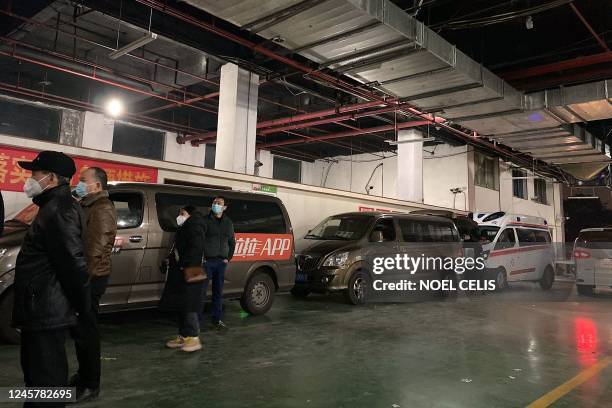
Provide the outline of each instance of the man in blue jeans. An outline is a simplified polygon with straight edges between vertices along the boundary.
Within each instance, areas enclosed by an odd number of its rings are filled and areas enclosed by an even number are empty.
[[[223,292],[224,278],[226,268],[234,253],[235,245],[235,240],[233,224],[231,220],[224,213],[227,208],[227,203],[224,197],[218,196],[213,199],[210,213],[205,219],[204,244],[204,264],[208,277],[208,281],[212,286],[212,307],[211,316],[213,326],[218,329],[226,329],[227,327],[222,320]],[[206,283],[203,291],[207,290],[208,283]]]

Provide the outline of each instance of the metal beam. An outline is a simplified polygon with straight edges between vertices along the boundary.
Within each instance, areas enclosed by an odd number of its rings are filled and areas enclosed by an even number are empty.
[[[588,30],[602,47],[605,51],[610,51],[610,50],[606,43],[602,40],[589,23],[579,10],[577,8],[572,1],[569,4],[572,9]]]
[[[612,62],[612,52],[603,52],[603,53],[586,56],[564,61],[557,62],[528,68],[499,74],[504,79],[508,81],[512,81],[539,76],[550,73],[562,71],[584,67],[608,62]]]

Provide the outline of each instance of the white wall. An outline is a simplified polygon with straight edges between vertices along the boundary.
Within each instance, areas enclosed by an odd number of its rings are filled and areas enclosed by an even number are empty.
[[[387,158],[381,159],[382,153],[372,154],[362,154],[351,156],[332,157],[329,161],[318,160],[313,163],[303,163],[302,170],[302,183],[362,193],[366,193],[365,186],[374,170],[381,162],[384,164],[375,171],[369,185],[373,187],[369,194],[373,196],[381,196],[397,199],[397,156],[392,156],[386,151]],[[423,187],[424,203],[451,208],[453,207],[453,195],[450,191],[451,188],[466,188],[467,195],[468,179],[467,149],[465,146],[455,147],[444,144],[434,148],[429,146],[424,148],[423,167]],[[458,193],[454,209],[462,210],[467,209],[467,198]],[[324,176],[328,169],[327,180]]]
[[[205,151],[205,145],[203,144],[196,147],[193,146],[189,143],[179,144],[176,140],[177,134],[172,132],[165,132],[165,139],[164,160],[171,162],[204,167]]]
[[[435,147],[425,147],[423,156],[424,192],[424,203],[429,204],[435,203],[440,206],[462,210],[468,210],[469,206],[468,201],[468,165],[467,146],[454,147],[446,144],[442,144]],[[463,193],[453,194],[450,190],[456,188],[466,189]],[[432,150],[435,154],[431,154]]]
[[[114,120],[111,119],[102,114],[91,112],[85,112],[84,119],[83,130],[82,147],[98,150],[108,151],[112,151],[114,124]]]
[[[533,200],[535,196],[534,191],[534,178],[525,179],[527,186],[527,199],[522,199],[514,196],[512,186],[512,169],[504,162],[500,161],[499,166],[500,172],[499,191],[475,186],[475,203],[474,212],[485,212],[504,211],[509,213],[538,216],[546,219],[553,229],[553,240],[558,241],[563,241],[563,223],[562,202],[560,184],[547,183],[547,204],[542,204]],[[527,170],[527,177],[533,177],[534,173]]]

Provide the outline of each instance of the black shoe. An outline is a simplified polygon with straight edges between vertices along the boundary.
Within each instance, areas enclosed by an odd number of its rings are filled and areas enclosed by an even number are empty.
[[[100,388],[96,388],[76,387],[76,400],[74,403],[78,404],[79,403],[90,401],[95,399],[99,396]]]
[[[219,331],[224,331],[228,330],[228,327],[223,321],[219,320],[218,322],[213,322],[213,328]]]

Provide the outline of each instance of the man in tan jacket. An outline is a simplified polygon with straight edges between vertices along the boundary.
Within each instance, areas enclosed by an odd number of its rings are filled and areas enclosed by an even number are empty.
[[[73,333],[77,357],[79,364],[78,372],[71,378],[70,385],[76,387],[76,394],[77,402],[82,402],[96,398],[99,394],[101,370],[100,363],[100,336],[98,326],[98,316],[100,300],[106,289],[111,269],[111,255],[117,230],[117,218],[116,211],[107,191],[107,174],[102,168],[92,167],[81,172],[79,183],[74,191],[80,199],[80,203],[84,211],[86,224],[86,230],[84,243],[92,297],[92,307],[89,313],[79,315],[78,324]]]

